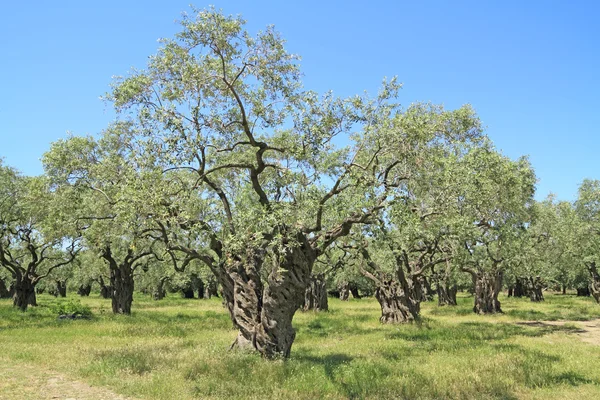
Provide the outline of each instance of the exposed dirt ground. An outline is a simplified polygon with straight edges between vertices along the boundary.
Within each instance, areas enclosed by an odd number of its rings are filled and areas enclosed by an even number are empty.
[[[135,400],[117,394],[107,389],[99,387],[94,387],[79,381],[73,380],[55,372],[44,370],[39,367],[25,364],[8,364],[4,362],[0,364],[0,400],[49,400],[53,399],[68,400]]]
[[[578,337],[584,342],[600,346],[600,319],[594,319],[596,320],[584,321],[531,321],[517,322],[517,324],[522,325],[542,327],[547,326],[563,326],[567,325],[575,327],[571,332]]]

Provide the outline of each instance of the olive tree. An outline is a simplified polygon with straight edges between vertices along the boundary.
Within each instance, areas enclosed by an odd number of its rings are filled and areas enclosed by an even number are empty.
[[[52,186],[50,182],[43,177],[24,177],[13,168],[0,164],[0,266],[9,272],[14,282],[14,306],[25,312],[29,305],[37,306],[35,289],[39,282],[59,268],[72,263],[79,249],[78,233],[75,225],[69,223],[66,217],[73,200]]]
[[[153,177],[141,177],[132,158],[126,156],[131,150],[125,139],[128,128],[127,123],[117,123],[106,130],[98,141],[91,137],[73,137],[56,142],[44,156],[43,161],[47,173],[55,183],[78,199],[78,206],[73,209],[71,218],[79,225],[82,232],[85,247],[106,262],[110,275],[110,283],[108,287],[100,274],[101,285],[110,291],[113,313],[130,315],[134,289],[134,272],[143,262],[145,258],[154,256],[153,241],[146,238],[144,234],[148,226],[145,204],[145,182]]]
[[[183,18],[181,31],[173,39],[163,40],[161,49],[151,58],[147,67],[117,80],[108,96],[122,117],[133,121],[132,139],[137,160],[144,160],[148,171],[162,171],[164,183],[156,190],[154,203],[165,207],[154,214],[153,221],[158,225],[154,237],[161,238],[174,262],[182,266],[197,258],[208,265],[221,285],[225,302],[239,334],[234,346],[256,350],[266,357],[288,356],[295,337],[291,319],[302,304],[315,260],[355,225],[371,222],[386,205],[392,193],[400,184],[401,171],[416,160],[414,149],[423,149],[421,143],[429,140],[417,124],[426,123],[426,116],[414,111],[400,122],[406,124],[406,135],[397,135],[393,128],[395,115],[402,112],[394,100],[400,86],[394,79],[386,81],[376,97],[337,98],[330,93],[320,96],[301,87],[298,57],[285,51],[283,40],[272,27],[253,35],[244,30],[244,20],[208,9]],[[443,127],[443,133],[460,128],[469,132],[472,111],[466,108],[460,111],[461,124]],[[194,242],[185,243],[173,232],[194,231]],[[190,204],[199,204],[202,211],[193,213],[187,211]]]
[[[587,179],[582,182],[579,189],[578,198],[575,204],[576,210],[579,217],[582,228],[578,236],[581,261],[585,266],[589,275],[589,289],[596,302],[600,303],[600,273],[599,269],[600,261],[600,180],[589,180]]]
[[[376,288],[375,295],[381,306],[382,314],[380,321],[384,323],[398,323],[412,321],[419,318],[420,303],[434,297],[430,282],[435,277],[441,304],[456,304],[456,291],[448,282],[451,271],[441,272],[440,267],[449,268],[460,222],[457,200],[462,190],[460,177],[463,173],[461,159],[466,148],[465,137],[458,135],[454,141],[442,141],[437,137],[428,145],[402,186],[377,225],[372,225],[369,230],[373,238],[369,246],[357,246],[366,264],[361,273],[374,281]],[[437,115],[428,115],[428,121],[432,126],[436,120],[440,127],[456,124],[457,114],[445,112]],[[478,127],[478,122],[475,118],[471,124]],[[439,128],[433,126],[433,131],[440,132]]]
[[[536,178],[527,159],[523,158],[513,161],[497,152],[488,144],[481,147],[474,148],[463,158],[469,173],[464,175],[464,191],[459,200],[460,213],[463,220],[463,226],[460,233],[461,243],[458,261],[462,270],[470,274],[473,280],[475,297],[474,312],[480,314],[502,312],[498,296],[502,288],[504,273],[517,253],[519,236],[523,234],[530,219],[530,208],[533,202]]]

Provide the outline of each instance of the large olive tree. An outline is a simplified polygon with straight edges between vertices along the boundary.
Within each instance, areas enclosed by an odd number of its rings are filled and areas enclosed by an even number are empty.
[[[183,18],[181,31],[174,39],[164,40],[162,48],[152,57],[146,69],[117,80],[109,96],[120,115],[133,121],[132,139],[137,160],[144,161],[148,170],[162,172],[164,182],[157,189],[151,202],[159,206],[152,220],[158,225],[152,236],[166,245],[168,253],[179,269],[196,258],[204,261],[212,270],[222,287],[225,302],[239,334],[234,346],[255,349],[266,357],[289,356],[295,333],[291,323],[294,313],[302,304],[315,260],[340,238],[348,234],[354,225],[372,222],[386,205],[427,144],[457,134],[477,134],[469,108],[459,110],[453,123],[441,126],[429,123],[429,117],[439,114],[426,105],[417,105],[404,115],[394,101],[399,85],[393,80],[385,82],[376,98],[358,97],[339,99],[329,93],[323,96],[302,89],[297,56],[286,52],[282,38],[271,27],[253,36],[245,30],[243,20],[208,9]]]

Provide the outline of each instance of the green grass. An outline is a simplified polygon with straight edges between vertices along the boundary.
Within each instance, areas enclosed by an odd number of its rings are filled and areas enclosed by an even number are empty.
[[[115,316],[110,313],[110,302],[93,296],[80,301],[95,313],[91,320],[56,320],[57,299],[40,295],[38,307],[24,313],[14,310],[9,301],[0,300],[0,361],[3,365],[56,371],[70,378],[109,388],[115,392],[141,399],[246,398],[353,399],[565,399],[598,398],[600,394],[600,346],[582,342],[577,336],[577,323],[558,326],[548,324],[522,325],[519,321],[567,320],[578,321],[600,318],[600,307],[590,299],[548,294],[544,303],[534,304],[525,299],[501,298],[504,315],[478,316],[471,312],[472,298],[461,296],[457,307],[438,307],[433,303],[424,303],[421,323],[391,326],[378,323],[379,307],[374,299],[351,300],[347,302],[330,299],[330,313],[297,313],[294,322],[298,334],[289,361],[266,361],[254,355],[227,351],[236,334],[219,300],[188,300],[171,297],[159,302],[140,295],[135,298],[132,317]],[[7,390],[18,390],[14,383]]]

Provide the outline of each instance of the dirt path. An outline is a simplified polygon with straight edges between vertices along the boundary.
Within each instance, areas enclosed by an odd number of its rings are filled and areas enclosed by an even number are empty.
[[[53,399],[68,400],[135,400],[133,399],[119,395],[107,389],[99,387],[94,387],[82,382],[70,379],[56,372],[45,370],[26,364],[13,364],[9,366],[5,361],[0,364],[0,400],[49,400]]]
[[[584,342],[600,346],[600,319],[594,319],[596,320],[584,321],[529,321],[519,322],[516,324],[522,325],[542,327],[553,326],[559,326],[572,325],[578,328],[571,332],[576,335]]]

